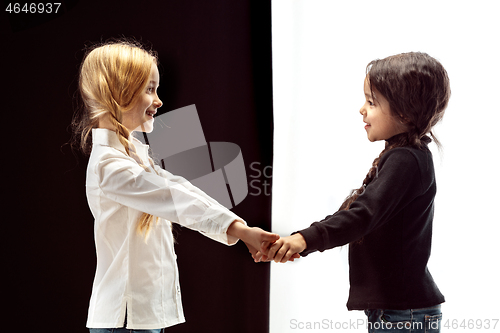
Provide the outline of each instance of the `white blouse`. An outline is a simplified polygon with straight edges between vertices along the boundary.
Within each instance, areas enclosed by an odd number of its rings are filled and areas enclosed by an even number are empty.
[[[170,221],[198,231],[210,238],[229,245],[235,244],[239,240],[226,234],[228,228],[234,220],[244,221],[236,215],[181,177],[177,177],[155,165],[156,173],[147,172],[132,158],[127,155],[115,132],[105,129],[92,129],[93,146],[87,170],[86,191],[89,205],[95,220],[95,241],[97,256],[97,267],[89,307],[87,328],[114,328],[123,326],[127,311],[127,329],[154,329],[168,327],[185,321],[183,313],[174,245]],[[159,217],[159,223],[153,225],[147,242],[137,231],[138,220],[143,212]],[[148,146],[135,139],[131,138],[139,156],[148,167]]]

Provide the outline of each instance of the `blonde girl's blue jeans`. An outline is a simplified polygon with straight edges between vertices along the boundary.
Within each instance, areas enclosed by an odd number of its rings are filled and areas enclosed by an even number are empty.
[[[441,309],[441,305],[431,307],[418,309],[399,310],[375,309],[365,310],[368,320],[367,324],[369,333],[386,333],[390,332],[394,333],[398,333],[402,332],[407,333],[439,333],[440,331],[442,316]]]

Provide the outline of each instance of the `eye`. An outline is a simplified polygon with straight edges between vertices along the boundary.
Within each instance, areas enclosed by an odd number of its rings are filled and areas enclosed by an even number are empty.
[[[148,93],[153,93],[154,91],[154,87],[148,87],[147,90]]]

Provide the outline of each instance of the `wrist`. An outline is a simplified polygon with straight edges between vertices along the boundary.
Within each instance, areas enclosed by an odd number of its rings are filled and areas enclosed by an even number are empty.
[[[247,229],[250,229],[243,222],[239,220],[236,220],[232,222],[232,224],[228,227],[227,231],[227,235],[235,237],[239,239],[243,240],[247,237],[245,237]]]
[[[297,232],[291,237],[295,237],[296,241],[296,243],[299,247],[299,253],[302,252],[307,249],[307,244],[305,239],[303,235],[299,232]]]

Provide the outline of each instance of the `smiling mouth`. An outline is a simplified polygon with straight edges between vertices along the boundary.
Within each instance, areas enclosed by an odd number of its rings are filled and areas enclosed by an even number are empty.
[[[156,111],[146,111],[146,114],[151,117],[153,117],[156,113]]]

